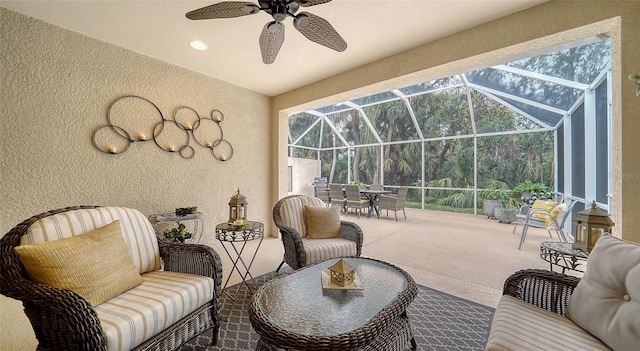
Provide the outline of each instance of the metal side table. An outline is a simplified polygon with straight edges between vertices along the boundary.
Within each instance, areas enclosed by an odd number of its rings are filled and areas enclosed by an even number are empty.
[[[247,277],[253,279],[250,270],[264,237],[264,227],[262,223],[258,222],[249,221],[245,226],[238,227],[228,223],[221,223],[217,225],[215,230],[216,238],[221,242],[222,246],[233,264],[231,271],[224,285],[223,290],[226,288],[232,275],[237,272],[242,280],[236,291],[236,295],[239,290],[240,284],[245,284],[250,291],[253,291],[251,287],[247,282]],[[242,256],[247,243],[253,240],[259,240],[258,244],[248,264],[245,261]],[[226,294],[235,301],[235,297],[225,291]],[[240,270],[244,267],[244,273]]]
[[[553,271],[553,266],[555,265],[561,268],[563,274],[567,269],[584,273],[587,260],[589,253],[579,250],[573,249],[571,243],[559,242],[542,242],[540,245],[540,257],[544,260],[550,263],[550,270]]]

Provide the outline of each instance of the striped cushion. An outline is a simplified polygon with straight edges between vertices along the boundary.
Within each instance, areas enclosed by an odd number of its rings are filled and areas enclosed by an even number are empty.
[[[141,274],[160,269],[161,260],[159,254],[159,249],[154,229],[146,217],[140,212],[134,209],[114,207],[100,207],[102,208],[73,210],[40,219],[32,224],[21,240],[21,245],[31,244],[67,238],[83,234],[104,226],[116,220],[120,220],[123,234],[133,260],[134,264]]]
[[[295,229],[303,238],[307,236],[304,218],[304,206],[326,207],[326,204],[321,200],[317,198],[306,196],[297,196],[288,199],[282,203],[280,210],[280,215],[284,224]]]
[[[214,283],[212,278],[201,276],[181,273],[157,271],[143,274],[144,282],[136,287],[123,293],[100,305],[95,307],[105,336],[108,350],[129,350],[159,333],[212,299],[214,292]]]
[[[494,315],[488,340],[485,350],[491,351],[499,350],[610,350],[605,344],[575,324],[567,318],[527,303],[508,295],[504,295],[501,299]]]
[[[356,242],[340,238],[331,238],[329,239],[302,239],[306,257],[305,262],[307,265],[333,258],[342,257],[356,256],[357,252]]]

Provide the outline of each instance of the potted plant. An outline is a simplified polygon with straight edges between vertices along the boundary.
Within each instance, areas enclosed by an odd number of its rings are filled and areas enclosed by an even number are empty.
[[[505,208],[496,208],[494,214],[495,212],[495,217],[498,221],[499,223],[503,223],[508,224],[514,222],[517,218],[517,214],[519,209],[514,207],[509,207]]]
[[[485,189],[481,191],[480,196],[483,201],[483,211],[486,216],[491,219],[496,219],[495,214],[495,208],[503,208],[503,201],[509,197],[511,192],[507,184],[501,181],[492,179],[487,181]]]
[[[183,223],[177,222],[178,227],[170,229],[166,229],[163,233],[164,237],[168,240],[172,242],[184,243],[186,239],[190,239],[194,236],[186,230],[186,226]]]
[[[549,187],[543,183],[535,182],[537,183],[532,182],[529,180],[525,180],[515,186],[512,190],[514,196],[520,198],[523,204],[532,205],[537,199],[544,200],[552,199],[554,195],[553,191]]]

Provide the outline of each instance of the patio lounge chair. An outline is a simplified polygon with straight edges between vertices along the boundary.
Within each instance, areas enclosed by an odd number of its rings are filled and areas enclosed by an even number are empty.
[[[333,258],[341,257],[360,256],[363,242],[363,232],[357,224],[340,220],[339,210],[331,207],[327,208],[320,199],[304,195],[291,195],[279,200],[274,207],[273,212],[274,224],[279,228],[284,246],[284,257],[282,262],[275,271],[278,271],[286,262],[294,271],[310,264]]]
[[[529,227],[545,228],[548,232],[550,237],[552,237],[551,230],[555,230],[559,240],[563,242],[567,242],[567,239],[563,229],[565,222],[571,215],[572,210],[577,201],[573,201],[568,206],[565,201],[557,205],[550,211],[546,210],[543,208],[531,208],[528,212],[524,221],[519,247],[520,250],[525,240],[527,232]]]

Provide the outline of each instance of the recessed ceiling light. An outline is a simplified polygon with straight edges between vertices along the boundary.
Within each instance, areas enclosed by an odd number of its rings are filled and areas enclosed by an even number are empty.
[[[190,46],[198,50],[207,50],[208,48],[208,46],[204,43],[200,41],[196,40],[190,42]]]

